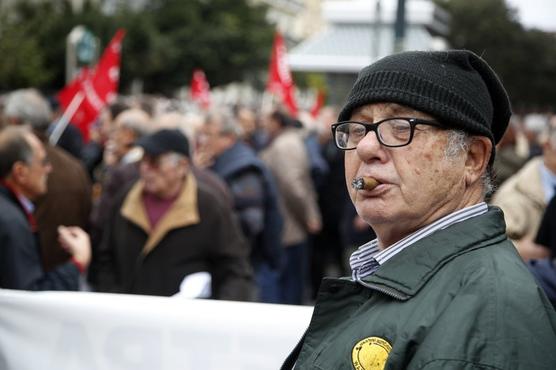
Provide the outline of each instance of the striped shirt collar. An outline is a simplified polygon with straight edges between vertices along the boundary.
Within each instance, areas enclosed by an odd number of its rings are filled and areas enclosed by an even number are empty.
[[[446,228],[452,225],[483,214],[488,211],[488,206],[484,201],[475,205],[461,209],[443,217],[436,221],[418,230],[383,250],[379,250],[377,238],[359,247],[350,257],[350,264],[352,271],[352,276],[353,280],[357,281],[375,272],[378,267],[403,250],[418,241],[435,232]]]

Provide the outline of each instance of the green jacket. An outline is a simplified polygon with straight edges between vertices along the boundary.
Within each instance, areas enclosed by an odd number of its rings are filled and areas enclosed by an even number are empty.
[[[486,214],[453,225],[421,240],[404,250],[384,264],[375,274],[364,279],[364,285],[345,279],[325,279],[321,287],[310,324],[295,369],[345,370],[396,369],[556,369],[556,313],[524,265],[511,242],[507,239],[502,212],[497,208],[490,208]]]

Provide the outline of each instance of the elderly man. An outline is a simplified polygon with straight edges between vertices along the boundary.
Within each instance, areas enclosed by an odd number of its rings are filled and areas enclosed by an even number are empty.
[[[47,101],[36,89],[23,89],[12,92],[6,100],[5,113],[9,123],[15,125],[28,125],[43,143],[48,160],[52,166],[52,170],[48,177],[47,184],[48,191],[35,200],[36,208],[34,214],[37,221],[43,267],[48,271],[68,261],[71,256],[61,247],[58,238],[58,226],[63,225],[74,225],[83,228],[87,228],[91,209],[91,182],[81,162],[70,155],[64,150],[47,142],[47,132],[51,121],[52,113]]]
[[[100,291],[113,291],[125,293],[170,296],[189,286],[196,285],[190,277],[211,287],[207,290],[201,289],[198,296],[222,299],[243,300],[251,298],[251,271],[248,258],[249,250],[234,219],[230,205],[199,184],[190,169],[189,146],[186,137],[177,130],[164,129],[144,137],[139,143],[145,153],[140,163],[140,179],[132,184],[131,188],[120,195],[111,210],[99,252],[98,287]]]
[[[345,154],[345,173],[351,199],[359,215],[376,230],[377,238],[359,248],[351,257],[352,279],[328,279],[323,282],[308,331],[282,368],[313,369],[556,369],[556,315],[506,236],[502,211],[484,203],[489,171],[494,156],[495,146],[503,134],[511,114],[508,96],[496,75],[483,59],[468,51],[440,52],[407,52],[385,57],[361,71],[333,128],[336,144]]]
[[[115,119],[114,124],[114,128],[108,143],[108,165],[123,163],[129,163],[134,162],[140,159],[142,153],[140,149],[134,145],[136,141],[151,131],[151,117],[143,110],[136,108],[132,108],[121,112]]]
[[[241,130],[236,118],[227,110],[213,111],[208,117],[200,134],[200,147],[198,151],[199,157],[211,163],[209,168],[226,182],[232,194],[235,212],[238,217],[243,233],[251,247],[251,259],[256,275],[258,301],[273,303],[279,303],[281,298],[279,278],[282,254],[282,248],[281,239],[283,227],[283,219],[278,206],[278,195],[275,181],[270,172],[249,146],[239,138]]]
[[[44,146],[36,136],[25,127],[7,127],[0,132],[0,288],[31,290],[78,290],[79,271],[84,272],[90,261],[90,245],[86,234],[81,228],[60,226],[58,230],[60,243],[71,256],[71,260],[45,273],[43,269],[37,234],[37,224],[33,215],[33,200],[46,193],[48,175],[52,168],[48,160]]]

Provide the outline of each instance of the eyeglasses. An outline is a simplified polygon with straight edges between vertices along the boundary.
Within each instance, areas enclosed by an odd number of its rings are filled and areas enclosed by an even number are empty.
[[[413,118],[397,117],[392,117],[372,124],[354,121],[349,121],[339,122],[331,125],[332,133],[337,147],[342,150],[351,150],[355,149],[360,141],[366,136],[369,131],[374,131],[380,144],[387,147],[400,147],[408,145],[412,141],[414,134],[416,125],[427,125],[437,127],[443,127],[438,123],[433,121]]]

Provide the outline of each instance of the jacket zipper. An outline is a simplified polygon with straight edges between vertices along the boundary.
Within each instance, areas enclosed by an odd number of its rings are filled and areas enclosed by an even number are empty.
[[[404,301],[410,298],[410,296],[405,294],[403,294],[398,291],[394,289],[389,288],[367,283],[361,280],[358,280],[359,283],[368,288],[378,291],[391,297],[400,300]]]

